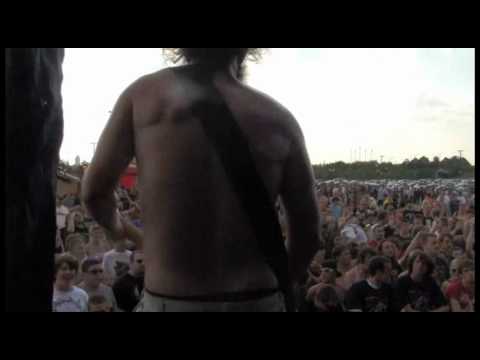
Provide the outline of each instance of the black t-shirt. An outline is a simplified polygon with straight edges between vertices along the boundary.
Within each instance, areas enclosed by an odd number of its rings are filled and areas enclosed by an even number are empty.
[[[440,288],[432,277],[427,277],[420,282],[413,281],[409,275],[403,276],[397,281],[394,294],[395,307],[397,311],[400,311],[409,303],[414,310],[424,312],[434,310],[442,306],[447,305],[447,302]]]
[[[431,256],[433,263],[434,261],[436,277],[438,280],[440,284],[449,279],[450,277],[449,263],[447,259],[443,256],[439,255]]]
[[[391,286],[387,284],[383,284],[379,289],[375,289],[368,284],[367,280],[363,280],[352,285],[352,286],[347,292],[345,296],[345,302],[346,308],[350,310],[359,309],[363,312],[387,312],[392,311],[392,306],[393,294]]]
[[[128,273],[118,279],[114,284],[112,288],[116,299],[118,307],[122,310],[126,312],[132,312],[135,307],[138,303],[140,299],[140,296],[143,290],[143,285],[144,277],[139,277],[137,278]]]

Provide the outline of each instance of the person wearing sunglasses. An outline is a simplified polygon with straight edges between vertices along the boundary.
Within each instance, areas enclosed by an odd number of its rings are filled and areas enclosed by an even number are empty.
[[[112,288],[108,286],[103,283],[104,279],[104,269],[102,263],[102,259],[99,257],[88,257],[83,261],[81,266],[83,281],[79,285],[80,288],[86,291],[90,298],[96,296],[101,296],[106,298],[108,302],[112,305],[114,311],[118,311],[117,303]]]

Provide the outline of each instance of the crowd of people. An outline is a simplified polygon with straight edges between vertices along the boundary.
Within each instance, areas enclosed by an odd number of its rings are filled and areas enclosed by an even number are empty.
[[[131,312],[138,303],[144,284],[144,262],[143,253],[135,241],[128,239],[113,241],[107,232],[91,218],[80,201],[79,196],[74,194],[65,196],[57,196],[56,212],[57,226],[55,273],[53,300],[53,312]],[[136,191],[119,188],[117,192],[117,205],[122,214],[130,223],[141,231],[142,225]]]
[[[383,183],[373,184],[341,181],[318,183],[316,188],[322,235],[317,252],[302,282],[294,288],[299,312],[383,312],[387,311],[412,312],[436,311],[473,312],[475,301],[475,232],[474,191],[463,192],[440,186],[416,187],[406,184],[392,188]],[[130,239],[115,241],[89,216],[77,195],[57,196],[57,231],[53,312],[131,312],[138,305],[144,285],[144,255],[137,242]],[[138,229],[143,229],[137,191],[117,188],[117,206],[124,217]],[[280,221],[286,237],[289,226],[280,201],[277,206]]]
[[[341,312],[350,311],[373,312],[448,312],[473,312],[475,302],[475,269],[474,265],[475,239],[474,184],[467,189],[427,181],[422,187],[405,182],[396,186],[389,186],[387,181],[375,184],[339,181],[317,184],[317,198],[321,216],[322,238],[320,249],[313,260],[303,282],[296,290],[300,311],[313,312]],[[287,232],[287,223],[281,216],[283,229]]]

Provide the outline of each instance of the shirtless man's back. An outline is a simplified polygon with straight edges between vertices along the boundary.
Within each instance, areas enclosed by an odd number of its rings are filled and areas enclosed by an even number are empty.
[[[285,206],[289,226],[288,247],[292,277],[299,278],[305,270],[318,244],[318,216],[313,187],[313,178],[301,131],[292,115],[275,101],[245,85],[234,77],[234,63],[218,69],[199,63],[167,69],[140,79],[130,86],[120,97],[99,142],[95,156],[85,176],[83,190],[85,203],[96,220],[114,235],[121,238],[123,229],[111,197],[118,178],[135,155],[139,176],[140,201],[144,225],[145,287],[150,293],[184,299],[226,293],[238,293],[278,288],[277,280],[259,249],[255,231],[232,186],[215,149],[206,135],[200,121],[193,110],[195,106],[212,98],[212,86],[216,89],[232,113],[235,120],[246,136],[257,170],[265,185],[273,203],[280,196]],[[208,121],[222,121],[225,119],[208,119]]]

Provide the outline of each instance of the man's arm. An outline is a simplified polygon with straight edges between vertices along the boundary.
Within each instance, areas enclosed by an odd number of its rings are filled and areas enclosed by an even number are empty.
[[[85,174],[82,185],[82,200],[93,218],[112,235],[113,240],[117,240],[125,236],[114,196],[114,191],[121,175],[132,159],[134,155],[133,107],[128,89],[118,99],[111,116],[101,136],[93,159]]]
[[[410,243],[404,253],[401,259],[398,261],[400,265],[404,268],[406,268],[407,262],[409,256],[413,251],[415,249],[420,246],[421,246],[423,240],[425,236],[425,232],[421,231],[416,234],[414,238]]]
[[[143,245],[144,233],[141,229],[139,229],[127,219],[123,217],[120,220],[124,227],[125,234],[128,239],[134,242],[135,245],[137,250],[143,249]]]
[[[314,187],[314,181],[313,170],[307,152],[301,130],[293,117],[291,120],[294,126],[293,136],[289,156],[285,164],[283,174],[283,180],[280,192],[281,197],[285,208],[286,218],[288,224],[287,247],[289,259],[289,266],[292,280],[297,283],[306,273],[309,265],[319,246],[320,241],[319,216]]]
[[[475,241],[475,223],[473,222],[468,222],[470,223],[470,227],[466,240],[466,251],[467,255],[473,255],[474,251]]]

